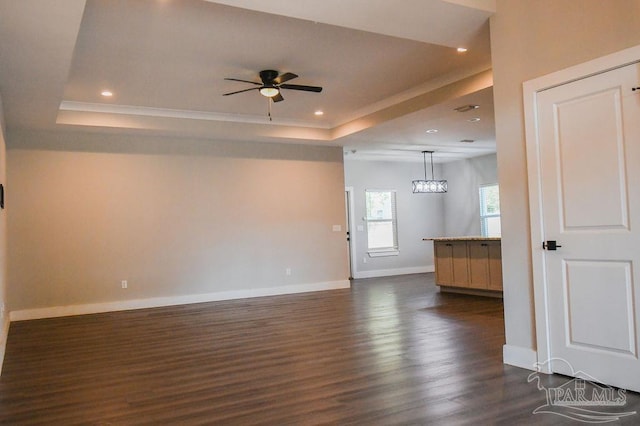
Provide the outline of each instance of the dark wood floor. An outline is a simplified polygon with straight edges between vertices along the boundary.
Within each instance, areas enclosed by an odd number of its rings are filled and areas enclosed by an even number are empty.
[[[529,371],[501,364],[504,339],[502,300],[440,293],[433,284],[433,273],[354,281],[352,289],[33,321],[12,322],[0,384],[0,423],[14,425],[121,425],[144,424],[180,425],[203,424],[241,425],[254,424],[282,425],[287,424],[397,424],[490,425],[578,423],[553,414],[531,414],[535,408],[545,403],[545,394],[533,383],[527,383]],[[626,410],[640,410],[640,395],[628,393]],[[640,414],[623,420],[623,424],[639,424]],[[547,383],[562,383],[567,378],[546,376]]]

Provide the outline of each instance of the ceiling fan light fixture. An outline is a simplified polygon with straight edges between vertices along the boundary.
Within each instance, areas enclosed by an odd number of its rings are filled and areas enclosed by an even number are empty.
[[[284,100],[282,93],[282,89],[289,90],[293,90],[319,93],[324,89],[319,86],[315,86],[292,84],[287,82],[298,77],[295,73],[288,72],[280,74],[275,70],[263,70],[259,72],[260,82],[234,78],[223,78],[226,80],[251,84],[255,86],[246,89],[238,90],[222,94],[228,96],[251,91],[258,91],[261,95],[270,99],[274,102],[280,102]]]
[[[279,94],[280,92],[278,88],[273,86],[266,86],[259,89],[260,94],[266,97],[272,98],[273,97]]]

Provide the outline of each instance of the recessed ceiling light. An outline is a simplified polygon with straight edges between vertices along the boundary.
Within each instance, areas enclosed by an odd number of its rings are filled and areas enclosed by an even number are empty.
[[[462,53],[467,52],[468,49],[463,47],[458,47],[457,50],[457,52]]]
[[[102,96],[105,97],[111,97],[113,96],[113,92],[112,92],[108,90],[103,90],[101,93]]]
[[[466,112],[475,109],[479,108],[479,105],[478,105],[468,104],[470,105],[466,105],[455,108],[454,110],[458,112]]]
[[[319,110],[318,110],[314,112],[314,115],[318,116],[322,116],[324,113],[323,111]]]
[[[475,118],[472,118],[466,121],[473,122],[477,122],[481,120],[481,119],[477,117],[473,117]]]
[[[438,131],[438,129],[430,129],[425,131],[427,132],[425,133],[434,134],[432,133],[437,133]]]

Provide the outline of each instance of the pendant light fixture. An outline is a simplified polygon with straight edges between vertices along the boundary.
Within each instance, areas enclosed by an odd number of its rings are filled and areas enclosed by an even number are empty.
[[[447,180],[435,180],[433,170],[434,170],[433,163],[433,151],[422,151],[423,155],[424,171],[424,180],[416,180],[412,181],[412,185],[413,193],[447,193],[448,187]],[[431,172],[431,180],[427,180],[426,157],[427,152],[430,154]]]

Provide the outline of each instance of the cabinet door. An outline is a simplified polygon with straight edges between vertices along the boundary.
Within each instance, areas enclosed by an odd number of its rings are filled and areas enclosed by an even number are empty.
[[[489,278],[488,288],[491,290],[496,290],[503,291],[502,280],[501,248],[501,243],[496,241],[488,243],[488,264],[489,272],[490,280]]]
[[[469,272],[468,251],[467,242],[451,242],[452,254],[452,258],[453,280],[452,285],[464,287],[469,286]]]
[[[450,285],[453,284],[454,277],[453,272],[453,252],[451,244],[442,242],[434,242],[435,260],[436,284]]]
[[[441,285],[457,286],[462,287],[467,287],[469,282],[467,242],[434,242],[435,256],[436,284]]]
[[[469,276],[470,274],[469,285],[470,288],[485,289],[489,288],[490,275],[488,259],[489,255],[489,247],[486,242],[470,241],[468,242],[469,260]]]

